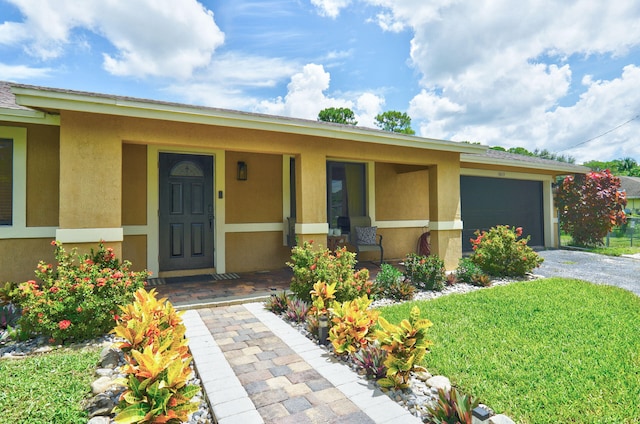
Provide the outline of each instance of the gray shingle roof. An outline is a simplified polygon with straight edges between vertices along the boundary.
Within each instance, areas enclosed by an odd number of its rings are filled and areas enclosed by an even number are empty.
[[[16,104],[15,97],[11,90],[11,83],[8,82],[0,81],[0,108],[22,110],[32,110],[32,109]]]
[[[585,173],[589,171],[587,167],[549,159],[545,159],[535,156],[530,156],[505,152],[503,151],[489,149],[484,152],[477,154],[462,154],[461,159],[464,162],[479,163],[488,163],[501,164],[507,166],[519,166],[527,168],[535,168],[551,170],[561,174]]]
[[[640,177],[636,177],[620,176],[621,183],[621,187],[626,193],[627,199],[632,198],[640,198]]]

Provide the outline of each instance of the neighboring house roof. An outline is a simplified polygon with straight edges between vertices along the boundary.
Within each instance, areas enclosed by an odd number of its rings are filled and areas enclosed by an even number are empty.
[[[626,194],[626,199],[636,198],[640,198],[640,177],[620,176],[621,184],[621,188]]]
[[[481,154],[461,154],[461,162],[480,164],[489,164],[509,166],[519,166],[527,168],[534,168],[568,174],[581,173],[586,173],[591,170],[587,167],[549,159],[545,159],[535,156],[530,156],[506,152],[492,149],[489,149]]]

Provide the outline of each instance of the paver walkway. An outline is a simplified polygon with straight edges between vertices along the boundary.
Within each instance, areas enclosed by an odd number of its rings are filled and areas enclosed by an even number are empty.
[[[294,423],[298,424],[317,423],[419,423],[420,421],[359,375],[279,318],[263,308],[262,302],[186,311],[183,317],[194,361],[216,418],[220,424],[241,423]]]

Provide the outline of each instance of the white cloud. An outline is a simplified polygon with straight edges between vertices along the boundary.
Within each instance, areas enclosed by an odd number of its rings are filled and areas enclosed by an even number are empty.
[[[247,55],[240,53],[225,53],[214,57],[210,65],[206,68],[198,71],[191,80],[174,83],[167,90],[185,101],[190,103],[222,108],[244,110],[254,110],[259,101],[257,97],[250,94],[251,90],[273,87],[290,79],[291,75],[299,68],[298,64],[284,59]]]
[[[304,66],[301,72],[295,73],[287,86],[287,95],[270,100],[264,100],[257,104],[254,111],[268,114],[301,118],[305,119],[316,120],[319,112],[323,109],[330,107],[344,107],[353,110],[358,126],[362,126],[375,128],[375,116],[382,111],[382,106],[385,102],[384,98],[371,92],[349,93],[344,93],[338,96],[330,96],[324,93],[330,88],[330,74],[320,65],[311,63]]]
[[[36,2],[29,0],[8,0],[20,9],[25,18],[24,23],[6,22],[0,26],[0,43],[24,42],[28,53],[45,60],[59,57],[64,54],[66,47],[73,42],[73,32],[77,29],[88,30],[104,37],[115,47],[116,52],[103,52],[105,69],[112,74],[130,76],[166,76],[176,78],[185,78],[191,76],[193,71],[208,64],[215,49],[224,42],[224,35],[217,26],[212,13],[195,0],[139,0],[133,6],[130,2],[96,1],[83,2],[81,8],[74,0],[44,0]],[[136,13],[131,13],[134,6]]]
[[[22,65],[9,65],[0,63],[0,80],[5,81],[24,81],[33,78],[45,77],[51,73],[51,69],[47,68],[34,68]]]
[[[340,13],[341,9],[347,8],[351,2],[351,0],[311,0],[311,2],[319,11],[322,16],[327,16],[332,18],[336,18]]]
[[[358,126],[377,128],[375,117],[382,112],[382,107],[386,100],[382,97],[372,93],[362,93],[357,99],[356,106],[354,112],[356,114],[356,118],[358,122]]]
[[[330,74],[324,70],[324,66],[312,63],[304,66],[302,71],[293,75],[290,82],[287,87],[287,93],[285,97],[276,99],[273,101],[262,101],[258,107],[258,111],[271,114],[289,116],[307,119],[316,119],[319,111],[327,107],[347,107],[352,108],[351,102],[330,98],[325,96],[324,91],[329,88],[330,78]]]
[[[412,30],[411,57],[413,65],[421,74],[421,90],[410,103],[409,111],[422,136],[484,142],[484,144],[560,150],[598,134],[636,115],[640,110],[640,96],[634,88],[636,67],[626,68],[620,77],[610,81],[592,81],[585,79],[583,87],[573,83],[575,59],[584,60],[595,55],[621,58],[640,43],[640,8],[633,2],[598,2],[579,0],[543,6],[535,0],[523,0],[516,9],[508,0],[480,0],[472,3],[455,0],[361,0],[382,9],[377,18],[379,26],[386,31]],[[629,151],[631,142],[623,146],[624,132],[616,131],[620,143],[613,142],[596,154]],[[593,149],[577,149],[566,152],[581,157],[595,154]],[[567,101],[569,94],[574,96],[582,91],[579,101]],[[634,126],[629,125],[626,131],[632,131]]]

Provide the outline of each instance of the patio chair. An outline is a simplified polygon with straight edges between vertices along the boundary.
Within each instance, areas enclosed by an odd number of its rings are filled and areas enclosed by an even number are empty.
[[[351,216],[350,221],[351,228],[350,235],[350,242],[355,247],[357,255],[358,253],[366,251],[380,251],[380,264],[383,264],[384,250],[382,244],[382,235],[377,234],[377,227],[371,225],[371,219],[367,216]]]

